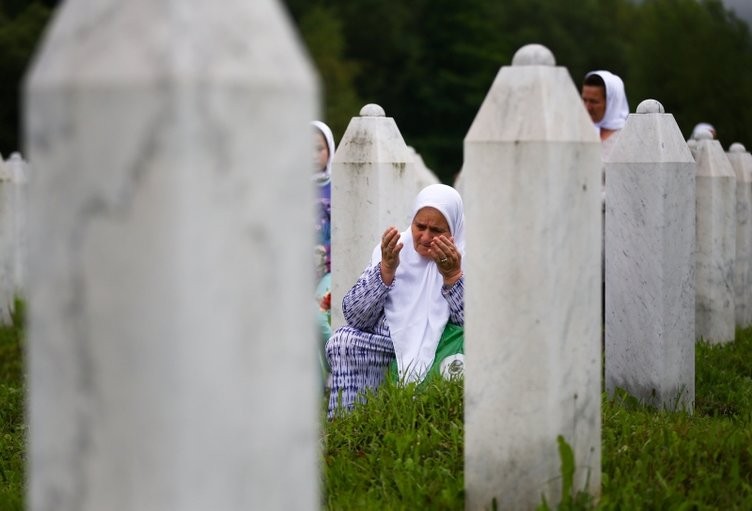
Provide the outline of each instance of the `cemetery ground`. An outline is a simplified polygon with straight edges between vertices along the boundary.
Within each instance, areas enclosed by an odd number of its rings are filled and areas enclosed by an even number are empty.
[[[752,328],[737,331],[737,342],[721,345],[698,343],[696,353],[696,402],[694,414],[650,410],[625,394],[602,398],[602,494],[597,504],[567,485],[572,469],[581,470],[563,441],[552,455],[560,457],[565,498],[559,503],[540,504],[545,509],[752,509]],[[349,415],[327,422],[322,409],[322,507],[332,509],[463,509],[463,382],[436,380],[415,389],[387,385]],[[12,326],[0,328],[0,510],[24,510],[25,425],[24,420],[24,325],[23,303],[18,303]]]
[[[565,443],[551,454],[562,459],[563,493],[570,496],[559,503],[541,503],[541,509],[610,509],[631,510],[654,509],[752,509],[752,328],[737,331],[737,342],[722,345],[696,344],[696,406],[694,414],[661,412],[641,406],[635,399],[621,392],[610,399],[604,392],[602,402],[602,495],[597,504],[564,483],[578,461],[567,458],[571,453]],[[427,384],[416,393],[413,388],[401,389],[388,384],[350,415],[323,424],[323,506],[330,509],[433,509],[464,510],[463,477],[463,387],[461,381],[450,382],[439,380]]]

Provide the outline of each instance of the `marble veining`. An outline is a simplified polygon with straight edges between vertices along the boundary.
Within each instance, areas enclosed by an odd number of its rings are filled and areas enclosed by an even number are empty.
[[[574,478],[577,489],[597,493],[600,486],[600,328],[601,172],[600,143],[566,68],[553,66],[551,53],[536,46],[519,59],[524,65],[502,66],[465,139],[465,158],[462,173],[467,225],[465,375],[465,466],[466,508],[483,509],[496,497],[500,509],[533,509],[544,494],[549,502],[558,502],[560,469],[555,438],[560,434],[573,446],[578,468]]]
[[[283,10],[271,0],[225,2],[221,10],[199,2],[72,0],[61,6],[25,83],[25,141],[35,178],[29,182],[29,389],[29,507],[39,511],[72,511],[144,509],[317,509],[316,370],[310,301],[299,289],[312,281],[310,215],[314,202],[308,176],[300,170],[310,158],[309,120],[316,118],[317,81]],[[296,492],[290,492],[279,473],[296,480]],[[288,320],[309,315],[311,322]],[[273,377],[282,384],[265,386]]]
[[[606,161],[605,298],[605,368],[606,388],[611,394],[620,387],[646,403],[659,408],[692,410],[694,399],[694,336],[695,291],[694,270],[695,164],[673,116],[665,113],[640,113],[630,115],[610,156]]]
[[[379,105],[365,105],[359,115],[351,119],[336,151],[332,164],[332,259],[338,263],[332,266],[332,329],[345,325],[341,300],[370,262],[372,252],[387,227],[393,226],[401,231],[410,226],[413,202],[418,192],[418,177],[413,157],[400,132],[394,119],[387,116]]]
[[[697,169],[696,188],[696,337],[711,343],[723,343],[733,341],[735,336],[735,298],[734,279],[736,247],[736,175],[719,141],[708,139],[698,140],[696,152]]]
[[[733,144],[727,155],[736,175],[736,252],[734,277],[735,295],[735,315],[736,325],[744,328],[752,324],[752,155],[740,144]]]

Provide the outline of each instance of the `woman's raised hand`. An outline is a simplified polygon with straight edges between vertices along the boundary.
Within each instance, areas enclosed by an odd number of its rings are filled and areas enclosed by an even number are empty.
[[[455,245],[452,237],[442,234],[433,238],[431,242],[430,254],[436,263],[439,271],[443,277],[445,285],[452,285],[462,276],[461,259],[461,254]]]
[[[393,281],[396,270],[399,265],[399,253],[404,245],[400,241],[400,232],[394,227],[389,227],[383,234],[381,242],[381,252],[382,256],[381,265],[381,274],[382,280],[388,287]]]

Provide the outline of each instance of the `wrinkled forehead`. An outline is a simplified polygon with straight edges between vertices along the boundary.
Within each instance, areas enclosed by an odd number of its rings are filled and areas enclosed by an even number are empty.
[[[417,211],[413,217],[413,222],[429,222],[435,225],[445,223],[451,232],[453,232],[451,226],[446,214],[433,206],[424,206]]]

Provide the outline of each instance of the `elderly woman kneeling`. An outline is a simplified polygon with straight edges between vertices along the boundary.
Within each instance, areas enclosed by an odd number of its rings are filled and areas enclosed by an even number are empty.
[[[332,381],[328,409],[329,418],[333,417],[337,408],[350,409],[364,389],[377,387],[383,382],[389,364],[396,358],[398,378],[403,382],[422,381],[433,364],[440,339],[448,324],[464,326],[464,280],[461,263],[464,250],[464,217],[462,199],[456,190],[442,183],[425,187],[416,197],[411,227],[401,233],[391,226],[385,231],[379,245],[375,247],[370,264],[344,298],[342,306],[347,325],[336,330],[325,346],[332,373]]]

